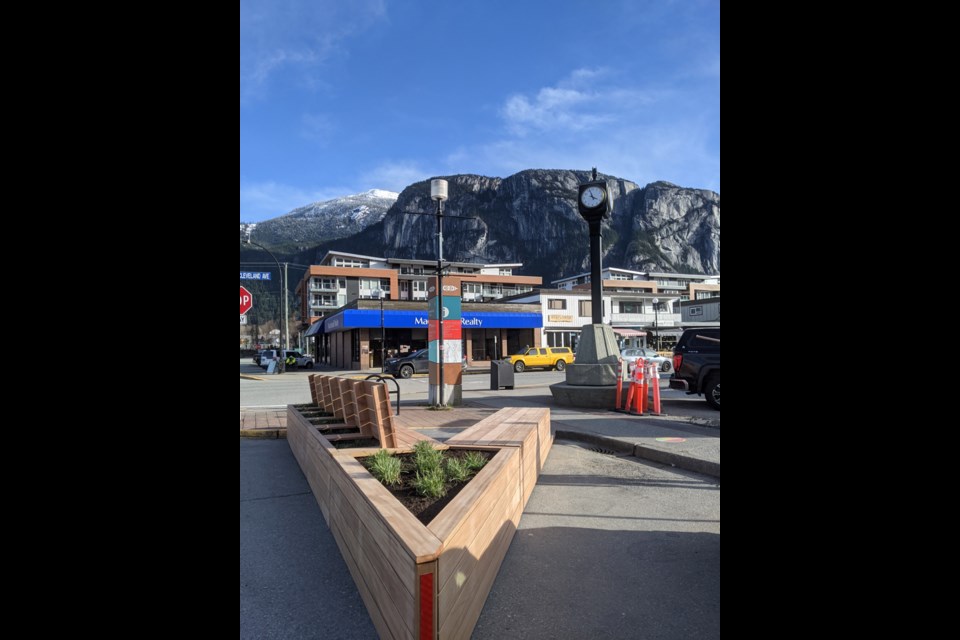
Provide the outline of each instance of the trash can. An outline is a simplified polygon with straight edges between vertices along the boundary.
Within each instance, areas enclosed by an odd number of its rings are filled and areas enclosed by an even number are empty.
[[[491,371],[490,390],[499,390],[501,386],[510,389],[514,389],[514,370],[512,365],[509,361],[503,360],[493,360],[491,363]]]

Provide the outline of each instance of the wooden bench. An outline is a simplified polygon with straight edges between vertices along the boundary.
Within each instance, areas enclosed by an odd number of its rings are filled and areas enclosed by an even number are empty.
[[[550,410],[546,408],[504,408],[491,415],[446,441],[448,446],[461,446],[465,445],[502,447],[506,446],[519,447],[521,456],[521,483],[523,491],[523,507],[527,503],[548,455],[553,442],[550,423]]]
[[[310,379],[312,397],[316,397],[319,406],[334,416],[335,421],[317,427],[320,432],[352,427],[358,429],[358,433],[325,435],[330,443],[353,440],[374,438],[384,448],[411,448],[419,441],[423,440],[439,445],[436,440],[411,429],[406,428],[396,423],[385,384],[372,381],[360,381],[317,374],[313,374]]]

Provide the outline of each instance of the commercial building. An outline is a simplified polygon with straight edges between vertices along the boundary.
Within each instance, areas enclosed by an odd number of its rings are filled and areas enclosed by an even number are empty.
[[[344,369],[381,368],[381,354],[402,356],[427,347],[429,322],[426,302],[384,301],[382,311],[379,300],[356,300],[311,326],[309,336],[317,362]],[[539,306],[533,304],[462,303],[462,332],[458,343],[448,340],[447,348],[457,350],[468,357],[468,362],[490,360],[517,351],[524,346],[539,344],[541,340],[542,319]]]
[[[684,325],[710,325],[716,323],[718,326],[720,322],[720,297],[707,299],[686,301],[682,302],[678,305],[681,315],[681,320]]]
[[[374,257],[330,251],[319,265],[311,266],[297,287],[302,317],[309,320],[306,337],[317,362],[344,369],[381,368],[383,356],[404,355],[428,346],[427,279],[435,271],[436,261]],[[444,283],[458,281],[461,290],[462,332],[459,343],[448,345],[450,349],[460,349],[469,362],[494,359],[541,341],[542,317],[539,306],[493,303],[501,297],[527,294],[542,283],[541,277],[513,275],[523,264],[446,263]]]
[[[604,288],[603,306],[603,324],[609,324],[621,340],[621,346],[656,346],[659,336],[659,348],[669,348],[680,334],[680,315],[673,306],[679,302],[680,295],[631,290],[619,291]],[[592,322],[591,294],[589,290],[573,289],[540,289],[527,294],[516,295],[502,302],[523,304],[540,304],[543,322],[542,341],[538,346],[568,346],[576,349],[581,327]]]

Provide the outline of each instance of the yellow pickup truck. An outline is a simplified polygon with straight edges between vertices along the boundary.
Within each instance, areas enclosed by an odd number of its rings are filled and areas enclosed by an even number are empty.
[[[566,365],[574,362],[575,356],[570,347],[549,347],[545,348],[526,348],[516,354],[510,356],[506,359],[512,363],[515,372],[521,372],[529,368],[554,368],[559,371],[565,370]]]

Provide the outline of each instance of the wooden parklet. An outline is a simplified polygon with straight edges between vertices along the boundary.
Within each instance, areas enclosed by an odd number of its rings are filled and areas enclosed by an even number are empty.
[[[423,525],[364,468],[358,459],[375,451],[368,449],[337,449],[292,406],[288,408],[288,442],[309,483],[381,638],[452,639],[470,637],[520,520],[523,509],[552,443],[549,424],[549,409],[503,409],[458,435],[460,445],[434,445],[438,448],[496,450],[495,455],[429,525]],[[412,441],[407,429],[397,429],[398,440]],[[401,445],[395,452],[410,452],[410,447]]]

